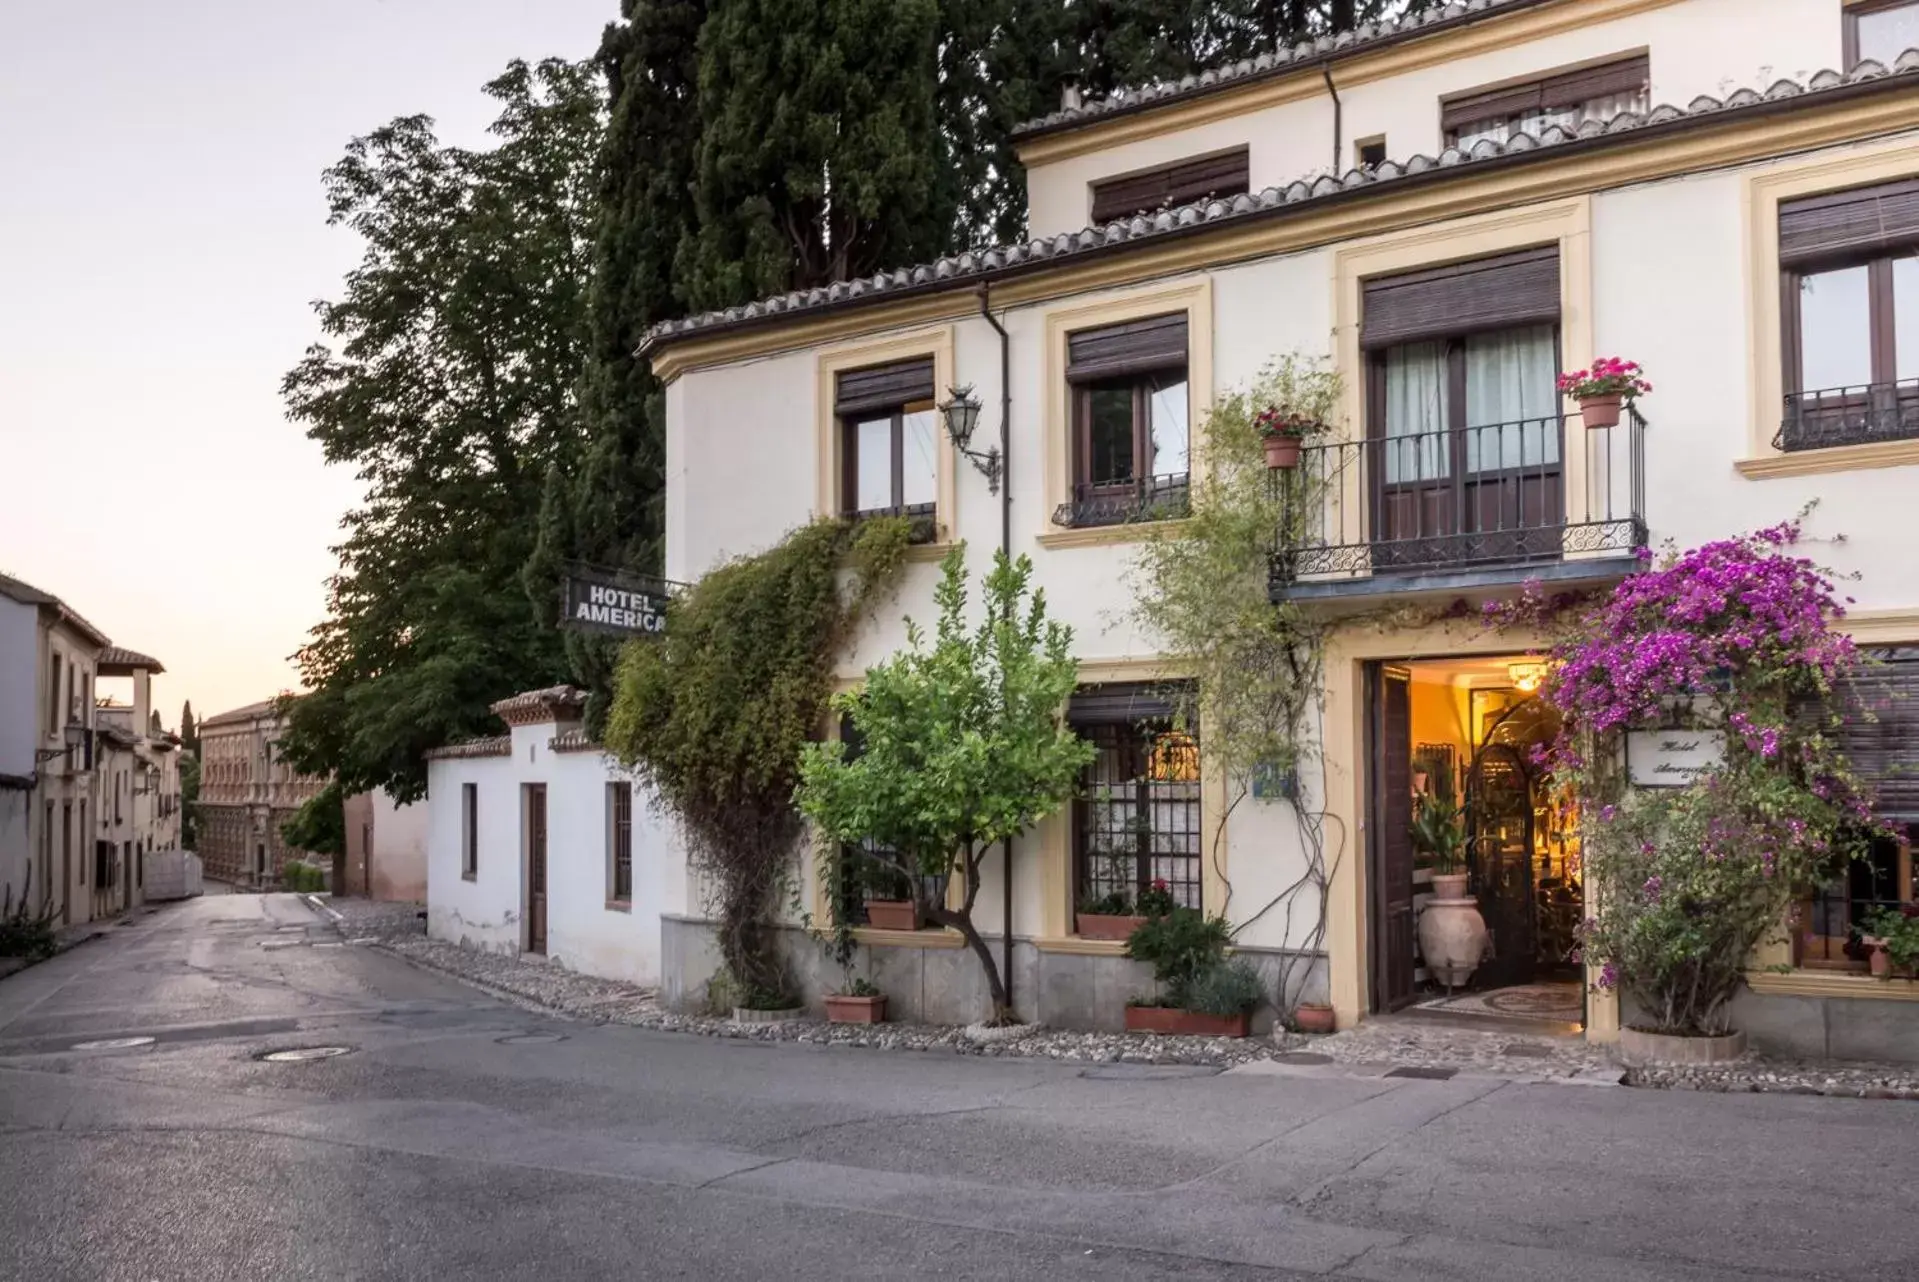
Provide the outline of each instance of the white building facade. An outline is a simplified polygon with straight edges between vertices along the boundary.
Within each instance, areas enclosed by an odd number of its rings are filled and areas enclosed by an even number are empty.
[[[429,935],[485,950],[541,954],[570,969],[650,986],[661,981],[661,920],[686,913],[684,880],[668,876],[685,861],[673,854],[667,830],[642,786],[584,737],[579,724],[585,697],[570,687],[559,687],[517,695],[492,706],[509,733],[445,747],[428,755],[427,897]]]
[[[1910,556],[1907,512],[1919,480],[1919,235],[1919,52],[1903,51],[1919,6],[1849,6],[1826,0],[1675,0],[1492,0],[1039,121],[1023,136],[1034,240],[661,326],[642,349],[668,384],[667,577],[686,582],[811,520],[892,509],[930,517],[934,530],[893,606],[863,630],[836,673],[846,685],[904,642],[900,616],[931,619],[936,556],[961,539],[977,572],[1011,525],[1010,552],[1031,555],[1052,612],[1073,626],[1085,690],[1070,712],[1103,747],[1096,788],[1161,784],[1124,764],[1165,730],[1101,711],[1182,676],[1129,621],[1127,572],[1148,519],[1179,511],[1213,399],[1285,353],[1324,359],[1345,375],[1345,400],[1331,442],[1308,454],[1331,484],[1308,540],[1275,551],[1273,593],[1333,614],[1511,596],[1525,580],[1600,588],[1631,571],[1636,546],[1699,543],[1787,520],[1817,498],[1815,555],[1854,581],[1853,635],[1902,666],[1919,643],[1919,564]],[[1290,807],[1257,798],[1224,814],[1224,785],[1206,770],[1142,874],[1176,868],[1185,901],[1228,917],[1241,953],[1351,1024],[1414,999],[1416,873],[1393,837],[1399,768],[1467,783],[1525,693],[1510,673],[1529,643],[1437,618],[1421,625],[1337,632],[1326,653],[1314,766],[1301,780],[1331,859],[1322,938],[1317,902],[1271,913],[1313,860]],[[1014,846],[1011,923],[995,921],[1005,869],[989,860],[979,916],[988,936],[1011,929],[1015,1005],[1051,1025],[1114,1027],[1143,977],[1113,943],[1080,934],[1075,907],[1101,888],[1088,866],[1098,820],[1079,804]],[[1755,979],[1739,1018],[1763,1045],[1866,1057],[1919,1054],[1919,991],[1875,985],[1834,949],[1864,902],[1840,893],[1808,908],[1825,923]],[[982,1013],[977,965],[946,932],[864,932],[867,970],[913,1015],[962,1022]],[[1520,853],[1529,957],[1513,949],[1514,977],[1569,964],[1554,932],[1580,906],[1559,833],[1545,819]],[[1554,375],[1608,354],[1641,360],[1657,388],[1618,428],[1588,432],[1553,388]],[[716,961],[684,864],[664,874],[691,911],[663,923],[663,991],[694,1001]],[[1009,513],[938,429],[937,403],[964,384],[984,403],[975,449],[996,439],[1005,396]],[[1602,1040],[1617,1030],[1618,1010],[1574,996],[1568,1018]],[[1909,838],[1875,897],[1913,898]],[[1919,795],[1889,779],[1887,819],[1919,825]]]

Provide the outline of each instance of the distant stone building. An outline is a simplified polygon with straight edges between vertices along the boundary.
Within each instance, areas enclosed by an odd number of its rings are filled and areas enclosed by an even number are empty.
[[[197,847],[208,878],[246,886],[277,885],[285,862],[308,854],[286,846],[280,827],[326,785],[324,777],[298,773],[279,756],[278,746],[285,724],[269,699],[207,718],[199,726],[202,768],[201,789],[197,807]]]

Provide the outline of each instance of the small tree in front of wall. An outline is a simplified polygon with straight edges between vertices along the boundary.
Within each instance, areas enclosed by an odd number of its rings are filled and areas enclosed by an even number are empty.
[[[837,893],[854,859],[908,869],[922,877],[921,910],[925,919],[958,931],[983,966],[997,1024],[1015,1020],[1004,975],[973,920],[988,850],[1018,837],[1067,801],[1094,749],[1064,724],[1062,711],[1077,682],[1077,662],[1070,656],[1071,629],[1047,618],[1043,593],[1030,588],[1031,562],[999,554],[983,582],[985,617],[970,625],[963,543],[947,554],[935,598],[940,614],[932,637],[908,621],[908,648],[868,671],[862,689],[836,697],[835,708],[851,720],[863,747],[853,758],[838,741],[809,745],[801,762],[797,803],[821,836],[820,875]],[[874,847],[893,852],[897,866],[866,852]],[[962,891],[955,906],[946,889],[957,876]]]

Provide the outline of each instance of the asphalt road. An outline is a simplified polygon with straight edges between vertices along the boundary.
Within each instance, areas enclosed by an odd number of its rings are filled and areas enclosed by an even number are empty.
[[[1919,1278],[1919,1104],[1778,1096],[1723,1096],[1471,1080],[1378,1080],[1315,1070],[1210,1074],[1184,1069],[1060,1064],[733,1041],[546,1020],[337,937],[293,896],[225,896],[165,909],[0,983],[0,1277],[9,1278],[1004,1278],[1357,1278],[1388,1279]],[[320,1044],[352,1051],[305,1064],[262,1062],[261,1052]],[[137,1048],[78,1050],[77,1043],[137,1035],[156,1039]]]

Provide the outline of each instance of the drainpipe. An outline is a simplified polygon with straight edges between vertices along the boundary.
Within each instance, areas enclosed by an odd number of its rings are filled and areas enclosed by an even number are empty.
[[[1010,417],[1012,402],[1010,386],[1010,338],[1008,332],[990,311],[989,287],[983,285],[979,292],[980,314],[997,333],[1000,343],[1001,416],[1000,425],[1000,463],[999,486],[1001,505],[1001,550],[1010,559],[1011,503],[1010,472]],[[1013,1009],[1013,866],[1010,839],[1002,842],[1003,870],[1003,912],[1002,977],[1009,1011]]]
[[[1332,147],[1332,165],[1329,173],[1335,176],[1343,172],[1343,106],[1331,73],[1330,63],[1324,63],[1322,67],[1322,74],[1333,103],[1334,111],[1334,121]]]

